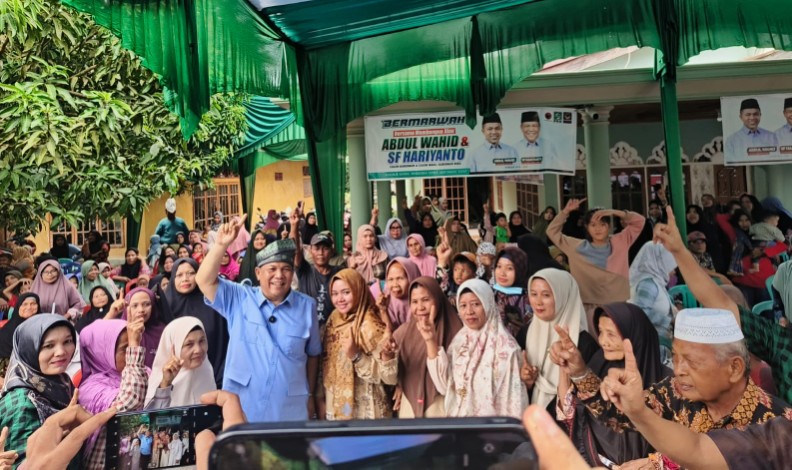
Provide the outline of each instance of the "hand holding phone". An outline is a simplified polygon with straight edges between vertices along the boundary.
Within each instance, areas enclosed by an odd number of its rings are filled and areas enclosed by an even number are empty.
[[[246,423],[247,419],[242,409],[238,396],[230,392],[219,390],[204,394],[201,398],[201,402],[207,405],[216,405],[220,407],[222,411],[222,432],[230,427]],[[207,429],[197,434],[195,441],[197,470],[209,470],[210,453],[216,440],[216,433],[220,430]]]
[[[213,426],[220,426],[221,410],[216,406],[196,405],[187,407],[137,411],[118,414],[110,420],[107,426],[107,436],[105,468],[109,470],[119,470],[129,468],[133,462],[139,462],[139,468],[174,468],[197,464],[196,457],[198,451],[195,438],[198,433]]]

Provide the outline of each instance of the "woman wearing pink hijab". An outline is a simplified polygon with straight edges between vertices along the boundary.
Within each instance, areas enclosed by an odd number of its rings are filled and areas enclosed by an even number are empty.
[[[390,330],[395,331],[400,325],[409,321],[410,317],[410,309],[408,289],[410,284],[421,275],[418,266],[408,259],[403,257],[396,257],[387,265],[385,281],[375,282],[370,288],[371,292],[383,319],[387,315],[390,325]]]
[[[78,399],[80,405],[91,413],[96,414],[114,406],[119,412],[139,410],[143,408],[148,382],[148,372],[145,366],[145,348],[141,346],[145,328],[142,318],[129,323],[118,319],[97,321],[86,327],[80,335],[80,345],[83,376]],[[84,468],[91,470],[103,469],[105,465],[106,428],[103,428],[88,439],[85,451]]]
[[[86,305],[79,292],[65,277],[58,260],[47,260],[40,265],[30,291],[38,295],[42,312],[60,314],[72,319],[81,312]]]
[[[240,271],[240,267],[233,255],[232,251],[229,248],[223,256],[221,261],[221,265],[219,270],[219,274],[223,276],[227,279],[231,281],[235,281],[239,275]]]
[[[421,276],[436,278],[437,264],[437,259],[427,253],[425,240],[421,234],[412,234],[407,237],[406,243],[409,255],[409,260],[413,262],[420,270]]]
[[[356,249],[347,261],[349,267],[356,270],[363,277],[367,284],[370,284],[376,280],[375,269],[379,269],[380,265],[384,265],[388,258],[387,253],[376,248],[376,232],[373,226],[365,224],[359,227],[357,232]]]
[[[237,260],[242,251],[246,249],[250,241],[251,236],[244,226],[240,230],[238,235],[234,241],[229,245],[228,250],[233,260]],[[232,223],[235,223],[239,221],[239,216],[235,216],[231,218]]]

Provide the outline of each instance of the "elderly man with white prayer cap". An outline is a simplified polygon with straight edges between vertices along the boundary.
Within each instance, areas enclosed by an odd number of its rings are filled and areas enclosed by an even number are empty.
[[[740,314],[736,304],[722,291],[699,265],[686,248],[676,224],[673,211],[667,208],[668,223],[655,225],[655,241],[664,245],[674,256],[683,275],[695,296],[706,308],[683,310],[676,316],[673,345],[674,377],[665,379],[649,387],[645,392],[647,406],[661,417],[681,424],[696,432],[706,433],[720,429],[742,428],[778,417],[792,419],[792,411],[787,403],[764,392],[749,379],[750,361],[744,336],[737,319]],[[571,353],[562,355],[562,368],[570,375],[577,395],[600,422],[617,428],[635,429],[629,420],[611,403],[602,398],[599,378],[593,374]],[[621,468],[679,468],[662,454],[651,454],[647,462],[631,462]]]
[[[189,230],[186,223],[182,218],[176,217],[176,200],[170,197],[165,204],[166,217],[159,222],[154,233],[160,237],[161,244],[166,245],[170,245],[176,243],[176,237],[178,233],[183,233],[186,240]]]
[[[741,329],[733,313],[729,310],[705,308],[680,310],[675,322],[673,346],[674,377],[667,378],[646,389],[646,405],[663,418],[682,424],[694,431],[704,433],[717,429],[741,428],[780,416],[792,419],[792,409],[783,401],[764,392],[750,380],[750,358]],[[586,405],[593,416],[601,422],[616,429],[634,429],[628,418],[600,395],[601,379],[587,367],[578,354],[560,354],[563,359],[561,365],[568,373],[574,385],[577,397]],[[672,468],[668,460],[656,452],[643,461],[634,461],[635,468]]]

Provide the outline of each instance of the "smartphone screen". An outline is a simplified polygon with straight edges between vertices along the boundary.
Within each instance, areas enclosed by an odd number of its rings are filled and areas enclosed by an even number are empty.
[[[113,417],[107,426],[106,469],[141,470],[155,468],[176,468],[195,465],[194,439],[198,433],[219,423],[222,418],[221,408],[213,405],[207,406],[198,406],[120,413]]]
[[[317,432],[313,430],[297,433],[264,432],[257,436],[255,432],[244,435],[222,438],[214,447],[212,453],[213,468],[219,470],[288,468],[309,470],[324,469],[388,470],[393,469],[417,470],[430,469],[504,469],[515,468],[530,470],[538,468],[535,452],[523,429],[488,429],[485,424],[477,429],[427,426],[423,429],[342,429],[338,432],[328,429]]]

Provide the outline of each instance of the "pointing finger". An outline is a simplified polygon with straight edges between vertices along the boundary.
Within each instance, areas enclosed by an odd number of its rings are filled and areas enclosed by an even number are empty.
[[[554,325],[555,330],[559,336],[562,344],[563,349],[569,349],[575,347],[575,345],[569,335],[567,327],[562,327],[559,325]]]
[[[628,372],[639,373],[636,359],[634,355],[633,348],[630,339],[625,339],[623,343],[623,347],[625,356],[625,370]]]
[[[541,470],[562,468],[570,470],[577,470],[589,468],[566,435],[548,413],[542,408],[532,404],[523,414],[523,423],[533,443],[539,458]]]
[[[4,452],[5,450],[5,444],[7,440],[9,432],[9,431],[8,427],[3,427],[2,432],[0,432],[0,453]]]
[[[676,219],[674,214],[673,209],[670,205],[666,207],[667,221],[667,225],[675,229],[677,229]]]

